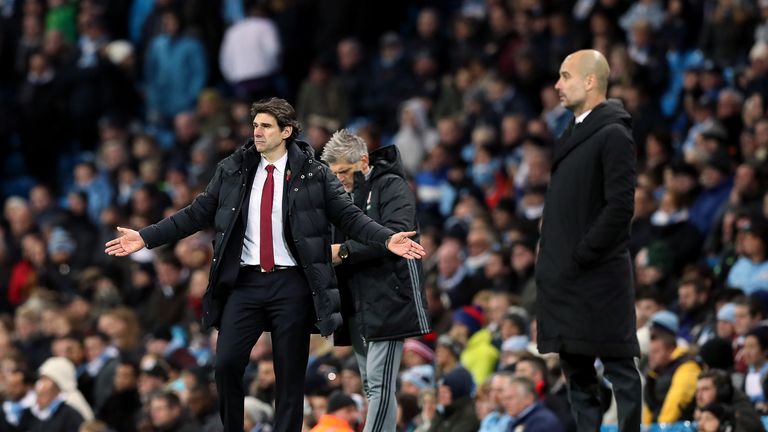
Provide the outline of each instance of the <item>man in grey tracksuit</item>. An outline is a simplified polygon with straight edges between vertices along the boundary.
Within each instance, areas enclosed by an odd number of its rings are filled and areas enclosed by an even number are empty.
[[[430,333],[421,261],[389,257],[386,250],[376,245],[371,246],[352,240],[346,240],[332,245],[331,255],[336,268],[342,300],[342,313],[346,323],[335,334],[335,344],[340,345],[352,345],[356,355],[369,405],[364,432],[392,431],[396,430],[396,381],[402,355],[404,338]],[[386,147],[368,154],[367,144],[359,137],[344,130],[335,133],[324,149],[322,157],[352,196],[354,203],[376,222],[396,231],[416,231],[416,208],[415,197],[406,180],[398,150],[395,146]]]

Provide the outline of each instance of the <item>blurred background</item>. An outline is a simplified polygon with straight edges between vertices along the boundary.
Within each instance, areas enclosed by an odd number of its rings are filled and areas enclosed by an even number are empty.
[[[344,127],[363,137],[371,149],[397,145],[417,196],[430,314],[435,333],[407,341],[399,382],[399,426],[402,431],[449,430],[458,418],[478,424],[493,414],[520,417],[516,396],[554,412],[565,430],[574,430],[556,357],[541,358],[535,346],[536,317],[533,272],[539,221],[548,184],[553,143],[572,119],[554,89],[560,63],[574,49],[599,49],[611,63],[609,97],[621,99],[632,117],[639,166],[631,247],[635,265],[638,334],[641,346],[648,424],[703,420],[697,426],[678,422],[680,430],[712,430],[711,422],[741,424],[742,430],[761,430],[759,416],[768,412],[768,326],[768,206],[766,160],[768,153],[768,1],[735,0],[429,0],[370,2],[347,0],[0,0],[0,375],[5,421],[12,425],[24,409],[62,395],[84,418],[83,430],[221,430],[212,378],[216,333],[200,331],[201,298],[207,284],[213,233],[201,232],[172,245],[122,258],[106,257],[103,246],[119,225],[139,229],[188,205],[210,180],[217,163],[252,136],[250,104],[263,97],[283,96],[296,107],[305,139],[320,153],[333,132]],[[365,411],[364,394],[351,351],[319,337],[313,341],[306,387],[305,431],[331,406],[359,425]],[[275,377],[268,336],[255,345],[247,373],[246,430],[270,430]],[[532,383],[535,394],[518,385],[521,395],[501,393],[491,378],[502,370],[501,377],[523,377]],[[718,399],[707,399],[705,369],[723,372]],[[606,406],[606,425],[616,421],[608,383],[600,394]],[[757,418],[757,425],[744,426],[743,418]],[[676,375],[682,364],[694,374]]]

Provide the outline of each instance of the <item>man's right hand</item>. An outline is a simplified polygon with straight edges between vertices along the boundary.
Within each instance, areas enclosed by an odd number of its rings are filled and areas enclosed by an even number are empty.
[[[127,228],[117,227],[120,236],[106,243],[105,254],[116,256],[126,256],[139,250],[145,247],[145,243],[137,231]]]
[[[342,263],[342,260],[340,256],[339,257],[339,252],[341,244],[333,244],[331,245],[332,253],[332,263],[334,266],[338,265]]]

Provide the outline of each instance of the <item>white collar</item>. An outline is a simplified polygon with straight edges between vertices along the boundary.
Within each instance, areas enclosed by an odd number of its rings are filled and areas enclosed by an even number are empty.
[[[585,119],[591,112],[593,110],[589,110],[576,117],[575,122],[577,124],[578,124],[582,123]]]
[[[259,166],[259,170],[263,170],[270,164],[274,165],[277,172],[284,175],[288,159],[288,154],[287,150],[282,157],[276,161],[272,163],[268,161],[262,156],[260,160]]]
[[[46,408],[41,408],[36,402],[30,409],[31,411],[39,420],[44,421],[51,417],[57,410],[60,405],[64,403],[64,399],[60,393]]]

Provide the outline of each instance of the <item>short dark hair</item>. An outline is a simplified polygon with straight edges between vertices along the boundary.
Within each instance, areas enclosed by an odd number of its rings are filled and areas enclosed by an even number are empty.
[[[699,409],[703,412],[708,412],[715,416],[720,422],[720,426],[719,431],[730,431],[734,421],[734,414],[733,409],[725,404],[715,402],[708,405]]]
[[[636,289],[635,301],[646,300],[650,300],[660,305],[664,304],[663,298],[656,288],[648,286],[641,286]]]
[[[151,394],[150,401],[155,400],[161,400],[165,401],[169,408],[181,408],[182,405],[179,396],[171,391],[166,391],[162,390]]]
[[[762,305],[758,299],[750,296],[736,299],[732,302],[737,306],[747,306],[749,315],[753,318],[758,316],[764,317],[764,313]]]
[[[730,377],[728,373],[722,370],[716,369],[709,369],[700,373],[697,380],[710,379],[712,382],[716,390],[716,394],[715,401],[721,403],[732,403],[733,393],[733,385]]]
[[[105,345],[109,345],[111,342],[111,337],[109,336],[105,333],[101,331],[94,331],[86,333],[83,339],[92,338],[97,338],[102,341]]]
[[[17,375],[15,374],[20,374],[22,378],[23,383],[28,386],[33,386],[35,383],[35,379],[36,379],[35,375],[31,372],[25,367],[17,367],[10,371],[10,374]]]
[[[252,104],[251,109],[251,115],[255,117],[258,114],[269,114],[275,118],[281,131],[287,127],[292,127],[292,132],[289,138],[294,140],[301,131],[301,126],[297,118],[296,112],[292,105],[283,99],[274,97],[267,99],[262,99]]]
[[[702,279],[697,277],[688,277],[682,279],[678,284],[678,289],[685,286],[692,286],[696,294],[700,294],[708,292],[708,287]]]
[[[672,333],[668,331],[657,328],[651,328],[650,337],[651,341],[659,340],[668,348],[676,348],[677,344],[676,336]]]
[[[138,377],[140,373],[140,365],[133,360],[127,357],[120,356],[118,362],[118,366],[126,366],[131,368],[134,378]]]
[[[177,269],[183,268],[183,265],[179,259],[175,254],[169,253],[157,254],[156,262],[169,265]]]
[[[78,332],[74,331],[72,331],[62,335],[57,336],[53,339],[56,340],[71,340],[77,343],[82,347],[84,343],[84,339],[83,335]]]
[[[518,364],[521,362],[527,362],[531,364],[534,368],[540,372],[542,376],[545,383],[548,383],[548,370],[546,362],[543,358],[536,356],[532,354],[526,354],[520,358],[517,363]]]

